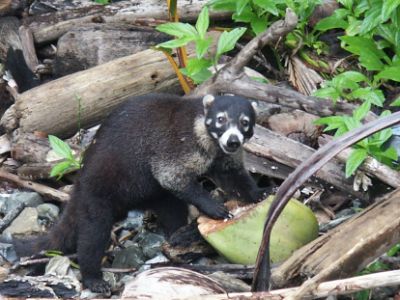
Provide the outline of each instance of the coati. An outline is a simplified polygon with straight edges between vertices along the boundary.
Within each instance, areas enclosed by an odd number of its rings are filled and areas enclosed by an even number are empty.
[[[33,240],[15,240],[16,252],[21,256],[31,255],[45,249],[57,249],[66,253],[77,252],[84,286],[96,292],[107,292],[110,288],[102,278],[101,261],[108,242],[113,223],[125,218],[130,209],[153,209],[169,234],[186,224],[188,211],[187,204],[192,204],[209,217],[217,219],[229,218],[229,214],[223,204],[213,200],[197,180],[199,176],[208,175],[224,190],[235,193],[245,200],[255,202],[260,199],[263,190],[258,187],[243,166],[241,145],[252,137],[256,114],[251,102],[241,97],[233,96],[215,96],[207,95],[203,98],[182,98],[174,95],[153,94],[131,98],[126,101],[105,120],[84,156],[83,167],[74,188],[73,194],[59,222],[49,234]]]

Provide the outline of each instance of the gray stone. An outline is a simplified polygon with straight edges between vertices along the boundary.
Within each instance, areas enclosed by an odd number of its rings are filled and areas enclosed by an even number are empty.
[[[128,216],[122,224],[121,223],[122,227],[123,227],[127,229],[134,229],[136,230],[143,225],[144,212],[140,210],[131,210],[130,212],[129,210]]]
[[[60,210],[59,207],[53,204],[48,203],[44,203],[37,206],[36,209],[37,209],[39,218],[46,219],[52,222],[53,222],[57,219]]]
[[[30,207],[26,207],[14,221],[10,225],[5,231],[4,229],[4,234],[8,234],[29,235],[29,234],[42,232],[42,229],[38,222],[38,213],[36,208]]]
[[[4,243],[0,243],[0,252],[1,260],[4,258],[8,261],[11,262],[13,262],[17,261],[18,257],[17,256],[13,245],[12,244]],[[1,261],[1,262],[2,265],[3,261]]]
[[[120,250],[115,253],[115,257],[112,266],[114,268],[138,268],[142,265],[143,265],[145,261],[145,257],[140,247],[136,246],[132,246],[125,249]]]
[[[162,244],[165,240],[164,236],[157,234],[149,232],[143,232],[139,234],[138,234],[136,238],[136,240],[142,248],[143,250],[143,254],[149,259],[153,258],[154,257],[160,253]]]
[[[0,195],[0,199],[4,200],[0,200],[0,202],[5,201],[5,207],[1,207],[4,211],[2,210],[3,213],[7,213],[12,210],[20,203],[24,203],[26,207],[36,207],[41,204],[43,203],[42,197],[37,193],[35,192],[21,192],[17,193],[11,194],[6,194]]]
[[[154,264],[165,263],[169,262],[169,259],[166,257],[161,253],[160,253],[154,257],[153,258],[146,261],[145,264],[148,265]]]

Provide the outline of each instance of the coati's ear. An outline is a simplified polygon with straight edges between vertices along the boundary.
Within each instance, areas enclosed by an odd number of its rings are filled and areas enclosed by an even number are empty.
[[[258,115],[258,106],[257,102],[253,101],[251,101],[251,104],[254,110],[256,115]]]
[[[207,111],[211,106],[215,99],[216,98],[212,95],[208,94],[203,97],[203,105],[205,113],[207,113]]]

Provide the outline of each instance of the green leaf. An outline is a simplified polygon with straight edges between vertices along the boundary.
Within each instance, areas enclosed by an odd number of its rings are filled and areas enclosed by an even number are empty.
[[[205,39],[205,35],[209,26],[209,17],[208,10],[207,6],[205,6],[200,13],[197,20],[196,25],[195,24],[198,33],[201,39]]]
[[[397,244],[391,248],[390,249],[387,253],[387,256],[391,257],[397,255],[400,251],[400,243]]]
[[[368,113],[369,112],[371,107],[371,103],[368,101],[366,101],[361,105],[353,112],[353,116],[357,121],[361,121]]]
[[[374,145],[380,147],[393,135],[392,130],[391,128],[387,128],[376,133],[370,137],[370,145]]]
[[[338,129],[342,127],[343,127],[344,123],[343,117],[341,116],[330,116],[328,117],[324,117],[314,121],[314,124],[319,125],[326,125],[326,128],[324,128],[324,132]]]
[[[95,0],[96,3],[104,5],[109,4],[109,0]]]
[[[257,16],[249,6],[246,6],[243,10],[241,14],[236,13],[236,12],[232,15],[232,19],[236,22],[241,22],[250,23],[253,18],[257,17]]]
[[[71,170],[71,163],[68,161],[62,161],[54,166],[51,170],[50,175],[50,177],[58,177],[59,180],[70,168]]]
[[[201,58],[206,54],[208,49],[212,42],[212,38],[210,37],[209,37],[205,39],[200,39],[196,40],[196,50],[197,58]]]
[[[343,116],[343,119],[346,126],[349,131],[357,128],[361,126],[361,122],[356,119],[352,117],[347,116]]]
[[[338,28],[342,29],[346,29],[349,25],[347,21],[344,20],[348,13],[348,11],[343,9],[337,9],[331,16],[324,18],[317,23],[315,27],[315,29],[323,32],[332,29]]]
[[[344,6],[345,8],[349,10],[352,9],[353,4],[353,0],[339,0],[338,2]]]
[[[257,35],[265,31],[267,27],[267,22],[266,18],[262,17],[256,17],[251,20],[251,28],[254,32]]]
[[[386,22],[390,17],[392,13],[400,4],[400,0],[384,0],[386,1],[382,1],[381,22]]]
[[[250,0],[237,0],[236,3],[236,13],[240,15],[243,11],[246,6],[248,5],[249,1]]]
[[[330,100],[337,101],[340,97],[340,95],[337,89],[333,87],[325,87],[327,88],[323,88],[316,90],[313,94],[314,96],[327,99],[332,99]]]
[[[382,71],[377,74],[374,78],[375,80],[384,79],[392,80],[398,82],[400,82],[400,66],[390,66],[392,67],[387,67]]]
[[[212,8],[212,9],[217,10],[235,11],[236,9],[236,0],[213,0],[207,3],[209,4],[206,4]]]
[[[171,23],[167,23],[159,25],[155,28],[159,31],[170,35],[175,36],[179,38],[185,38],[193,40],[197,38],[198,34],[195,28],[191,25],[187,23],[173,22]]]
[[[337,78],[341,78],[352,81],[357,82],[368,81],[368,78],[363,74],[359,72],[353,71],[347,71],[342,73],[335,77]]]
[[[273,15],[278,16],[279,16],[279,11],[276,5],[276,1],[270,0],[253,0],[253,3],[259,7]]]
[[[354,36],[358,34],[359,34],[362,22],[362,21],[356,19],[352,17],[349,17],[348,20],[349,24],[347,28],[346,29],[346,34],[349,36]]]
[[[364,149],[360,148],[358,149],[354,149],[351,153],[346,162],[345,170],[345,174],[346,178],[350,177],[364,161],[367,157],[367,151]]]
[[[358,99],[368,101],[375,105],[379,107],[382,107],[385,99],[384,95],[382,91],[378,89],[374,89],[374,90],[370,87],[366,87],[364,88],[359,88],[353,91],[350,95],[353,99]]]
[[[376,45],[373,40],[364,37],[354,36],[353,37],[349,36],[343,36],[339,38],[346,44],[342,47],[346,50],[359,56],[360,62],[367,70],[374,71],[374,70],[379,71],[383,69],[384,65],[380,59],[384,59],[391,60],[387,56],[382,50],[378,49]]]
[[[390,106],[400,106],[400,97],[398,98],[391,103]]]
[[[241,27],[243,28],[236,28],[229,32],[223,32],[220,37],[218,41],[217,48],[216,57],[215,61],[217,62],[219,58],[222,54],[227,52],[233,49],[236,43],[239,39],[245,32],[247,28]]]
[[[183,74],[190,77],[196,84],[200,84],[208,79],[212,76],[212,72],[206,68],[207,69],[201,69],[197,72],[189,73],[186,67],[185,69],[180,69]]]
[[[51,146],[54,152],[63,158],[73,160],[74,158],[72,152],[72,151],[69,145],[57,137],[52,135],[49,135],[48,138]]]
[[[189,75],[190,74],[194,74],[200,72],[201,70],[209,68],[212,65],[211,61],[208,60],[203,58],[199,59],[196,58],[192,58],[188,60],[186,68]]]
[[[361,25],[360,30],[360,35],[364,35],[369,32],[382,22],[381,17],[381,3],[377,5],[375,5],[367,11],[364,19]]]
[[[157,47],[164,48],[172,48],[170,49],[181,47],[186,45],[190,42],[194,40],[194,39],[186,37],[178,39],[176,39],[165,42],[157,45]]]

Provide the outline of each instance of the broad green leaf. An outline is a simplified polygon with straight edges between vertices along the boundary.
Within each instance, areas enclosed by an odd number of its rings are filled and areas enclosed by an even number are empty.
[[[369,112],[371,107],[371,103],[368,101],[366,101],[361,105],[353,112],[353,116],[357,121],[361,121],[368,113]]]
[[[366,12],[366,15],[361,25],[360,30],[360,35],[363,35],[369,32],[382,22],[381,19],[381,4],[377,4],[379,5],[375,5]]]
[[[353,0],[338,0],[339,3],[343,5],[346,9],[350,10],[352,8],[353,4]]]
[[[232,19],[236,22],[242,22],[249,23],[253,20],[252,19],[257,17],[257,16],[249,6],[246,6],[242,11],[241,15],[235,12],[232,16]]]
[[[346,126],[349,131],[357,128],[361,126],[361,122],[354,118],[347,116],[343,116],[343,119]]]
[[[267,22],[266,18],[262,17],[256,17],[251,20],[251,27],[255,34],[257,35],[265,31],[267,27]]]
[[[349,36],[354,36],[358,34],[359,34],[362,21],[356,19],[352,17],[349,17],[348,20],[349,25],[348,26],[346,29],[346,34]]]
[[[273,15],[278,16],[279,16],[279,11],[277,7],[276,6],[276,1],[270,0],[253,0],[253,3],[261,8],[266,11]]]
[[[345,173],[346,178],[350,177],[364,161],[367,157],[367,152],[366,150],[361,148],[362,149],[356,149],[352,150],[352,151],[346,162]]]
[[[384,95],[382,91],[377,89],[374,90],[370,87],[367,87],[363,88],[359,88],[355,90],[350,94],[353,99],[358,99],[368,101],[375,105],[380,107],[382,106],[385,99]]]
[[[188,74],[192,74],[197,73],[204,69],[208,69],[212,64],[209,60],[202,58],[200,59],[193,58],[189,59],[186,67]]]
[[[71,170],[71,165],[69,161],[63,161],[57,164],[52,168],[50,173],[50,177],[58,177],[58,179],[62,177],[70,168]]]
[[[248,5],[249,1],[250,0],[237,0],[236,3],[236,13],[240,15],[243,11],[246,6]]]
[[[157,45],[157,47],[166,48],[172,48],[170,49],[181,47],[186,45],[193,40],[192,38],[184,37],[185,38],[176,39],[165,42]]]
[[[64,158],[73,160],[74,158],[72,152],[72,151],[69,145],[57,137],[52,135],[49,135],[48,138],[51,146],[55,153]]]
[[[200,39],[196,40],[196,50],[197,58],[201,58],[206,54],[208,49],[212,42],[212,38],[210,37],[209,37],[205,39]]]
[[[391,248],[390,249],[387,253],[387,256],[392,257],[392,256],[396,256],[400,251],[400,243],[397,244]]]
[[[394,147],[390,147],[384,151],[377,151],[373,153],[373,156],[380,161],[390,166],[392,163],[392,161],[396,161],[398,159],[398,155],[397,152]]]
[[[382,2],[381,21],[384,22],[386,22],[390,17],[392,13],[400,4],[400,0],[385,0],[383,1]]]
[[[171,23],[167,23],[159,25],[156,28],[158,31],[166,33],[170,35],[178,37],[179,39],[184,38],[189,38],[193,40],[197,38],[198,34],[195,28],[191,25],[187,23],[173,22]]]
[[[375,133],[370,139],[369,145],[374,145],[379,147],[381,146],[393,135],[392,130],[391,128],[388,128]]]
[[[359,16],[370,8],[369,4],[369,0],[361,0],[357,5],[354,10],[354,13],[356,17],[360,17]]]
[[[379,24],[376,29],[377,30],[376,32],[387,41],[391,43],[393,45],[395,45],[396,33],[398,30],[390,24]]]
[[[342,73],[335,77],[338,78],[342,78],[356,82],[367,81],[368,81],[368,78],[363,74],[359,72],[355,71],[347,71]]]
[[[218,41],[217,47],[216,60],[217,61],[222,54],[227,52],[233,49],[236,43],[243,34],[245,33],[246,29],[246,28],[241,27],[243,28],[236,28],[229,32],[223,32],[220,37]]]
[[[207,6],[205,6],[200,13],[197,20],[196,25],[195,24],[198,33],[201,39],[205,40],[205,35],[209,26],[209,17],[208,10]]]
[[[184,69],[180,69],[183,74],[190,77],[196,84],[200,84],[208,79],[212,76],[212,72],[207,69],[201,69],[200,71],[193,73],[189,73],[185,67]]]
[[[400,97],[398,98],[391,103],[390,106],[400,106]]]
[[[400,82],[400,67],[398,66],[390,66],[392,67],[387,67],[382,71],[375,75],[374,79],[377,80],[382,79],[386,79],[395,81]]]
[[[328,117],[324,117],[314,121],[314,124],[319,125],[326,125],[325,129],[324,127],[324,132],[338,129],[344,126],[344,121],[342,116],[330,116]]]
[[[360,62],[366,69],[371,71],[374,70],[379,71],[383,69],[384,65],[380,59],[385,59],[390,60],[384,52],[376,47],[376,45],[373,40],[364,37],[352,36],[354,37],[347,36],[343,36],[339,38],[346,44],[342,47],[346,50],[359,56]]]
[[[331,16],[324,18],[317,23],[315,27],[316,30],[323,31],[323,32],[332,29],[338,28],[342,29],[346,29],[348,27],[348,23],[349,22],[345,21],[346,14],[348,14],[347,10],[341,10],[337,9]],[[341,12],[345,12],[346,13],[341,13]]]
[[[325,87],[327,88],[323,88],[316,90],[313,94],[314,96],[327,99],[332,99],[330,100],[337,101],[340,97],[340,95],[337,89],[333,87]]]
[[[212,7],[212,9],[217,10],[236,11],[236,0],[213,0],[207,3],[208,6]]]

